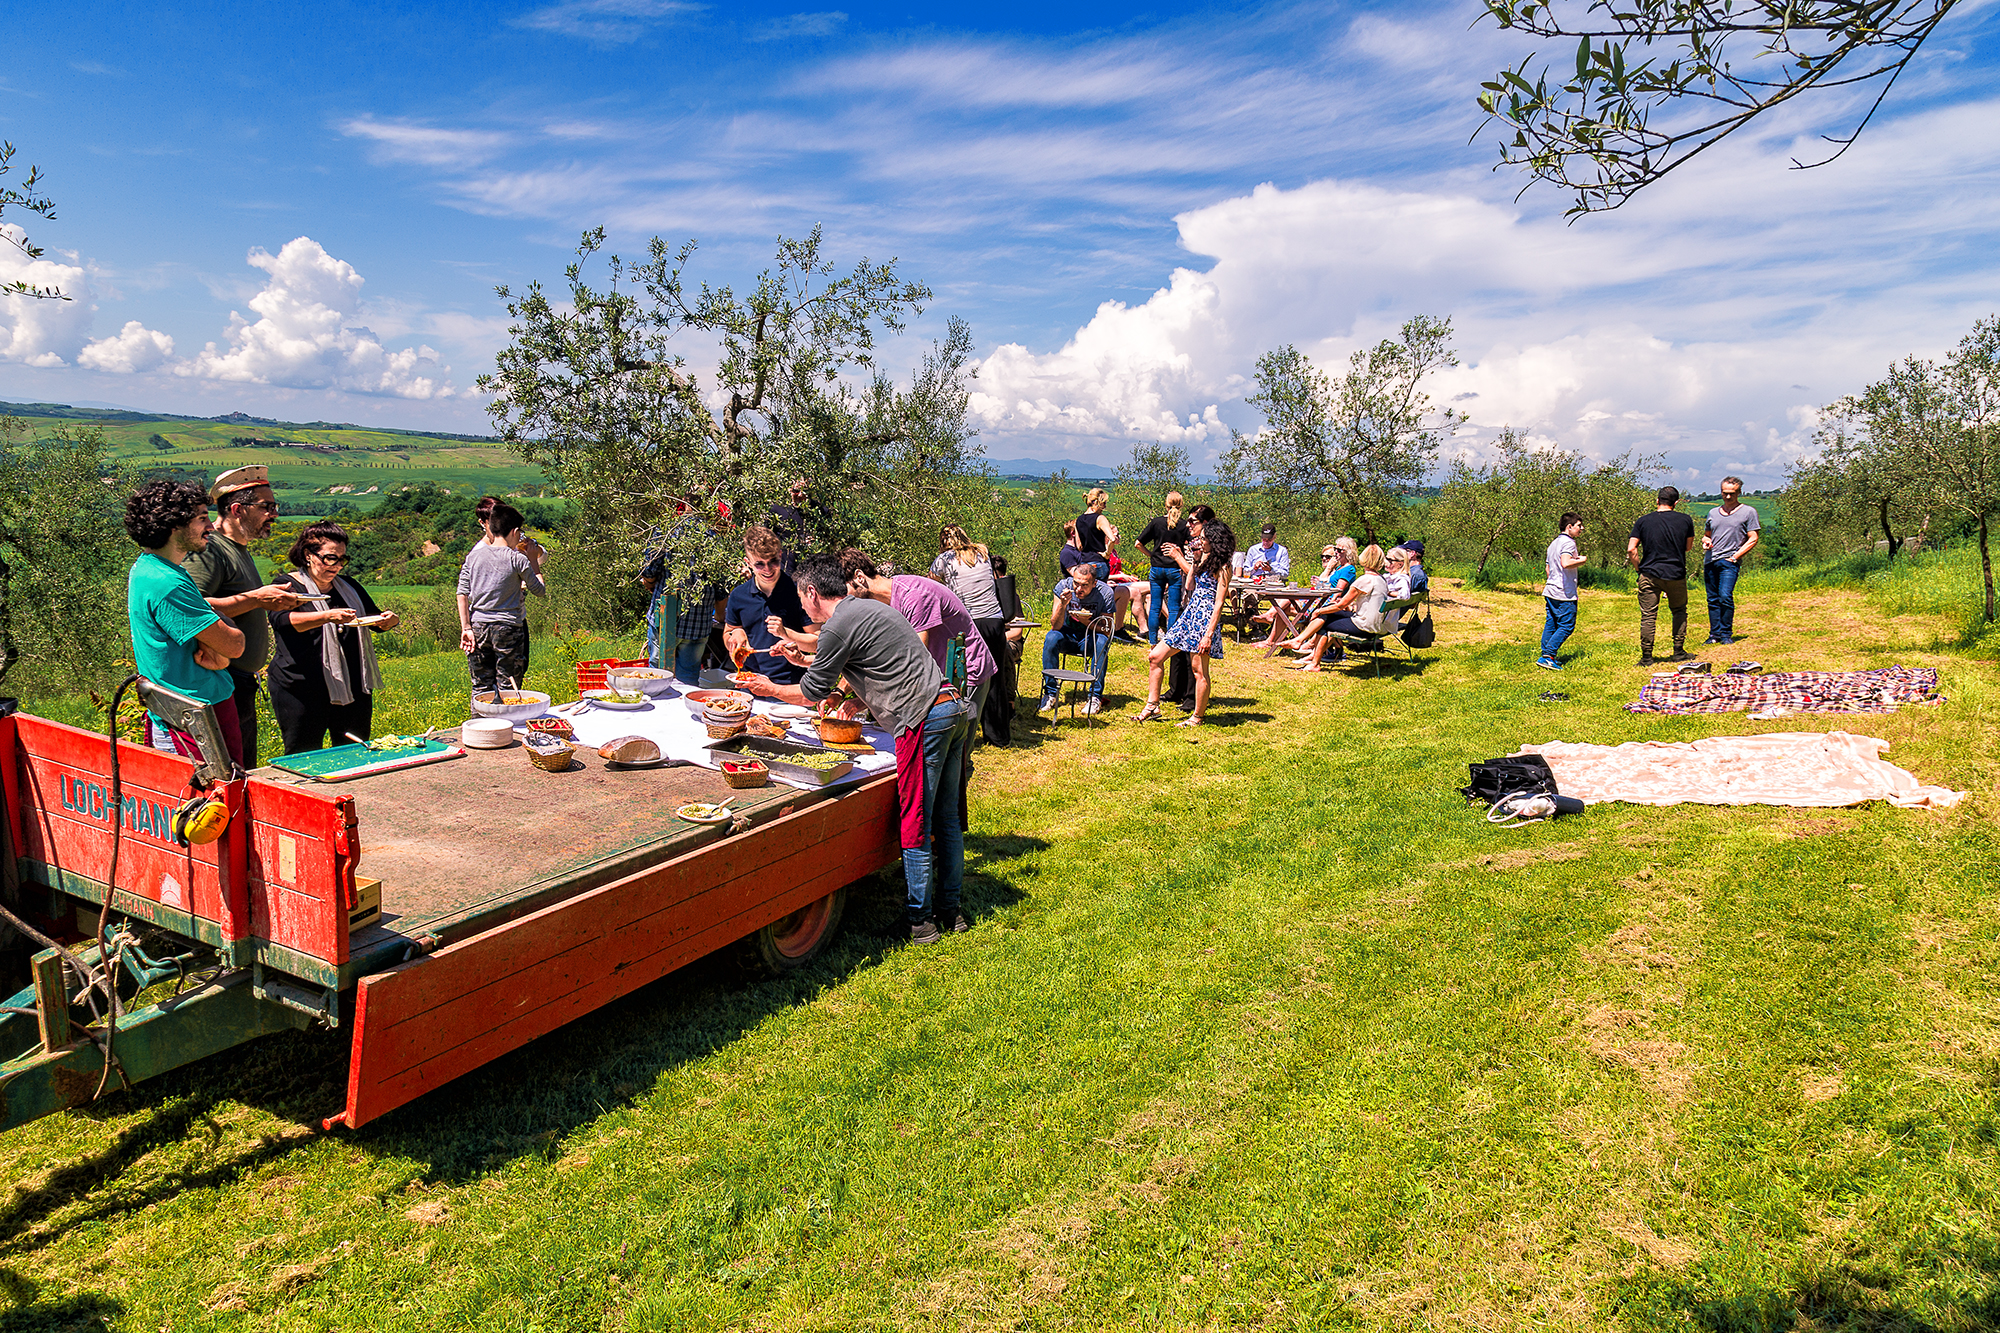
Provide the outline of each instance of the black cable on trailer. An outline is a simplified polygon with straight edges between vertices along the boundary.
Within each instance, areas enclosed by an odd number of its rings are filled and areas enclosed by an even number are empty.
[[[119,752],[119,707],[127,691],[141,679],[135,674],[126,678],[115,690],[108,712],[107,734],[110,756],[110,806],[112,833],[110,861],[105,890],[95,934],[99,952],[99,973],[107,995],[111,1015],[104,1026],[103,1055],[103,1073],[93,1098],[102,1097],[113,1067],[118,1069],[122,1087],[130,1087],[130,1082],[115,1055],[113,1045],[122,1007],[118,995],[116,961],[106,936],[115,896],[123,830],[122,779]]]

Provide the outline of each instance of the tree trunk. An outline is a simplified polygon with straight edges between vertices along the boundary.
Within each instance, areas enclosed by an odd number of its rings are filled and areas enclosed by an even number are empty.
[[[1982,512],[1979,522],[1979,534],[1985,594],[1985,620],[1990,623],[1995,620],[1995,590],[1992,563],[1988,543],[1988,516]]]
[[[1885,496],[1878,499],[1878,510],[1881,525],[1888,543],[1888,558],[1892,565],[1902,543],[1890,529],[1889,516],[1889,498]]]
[[[1483,548],[1476,573],[1476,580],[1483,581],[1484,573],[1487,563],[1494,546],[1494,540],[1489,539]]]

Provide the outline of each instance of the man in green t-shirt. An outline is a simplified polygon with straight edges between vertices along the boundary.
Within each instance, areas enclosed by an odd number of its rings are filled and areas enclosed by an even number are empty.
[[[244,762],[228,664],[245,650],[245,636],[207,605],[182,563],[207,545],[209,524],[206,496],[189,483],[161,480],[139,488],[126,502],[124,524],[128,533],[142,549],[128,579],[128,614],[138,675],[211,705],[235,761]],[[195,740],[148,714],[146,742],[154,748],[193,757],[201,755]]]
[[[260,465],[229,470],[217,475],[207,494],[218,514],[205,548],[190,555],[184,566],[209,606],[243,633],[247,646],[229,667],[245,768],[258,766],[256,695],[259,675],[269,660],[271,649],[270,611],[290,611],[303,603],[294,591],[282,585],[264,583],[249,549],[251,543],[268,535],[278,510],[266,467]]]

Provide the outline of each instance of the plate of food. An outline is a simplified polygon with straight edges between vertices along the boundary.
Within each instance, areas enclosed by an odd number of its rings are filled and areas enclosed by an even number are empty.
[[[712,825],[726,823],[731,817],[731,812],[726,808],[727,803],[718,804],[714,803],[699,802],[681,805],[675,812],[680,819],[695,824]]]
[[[787,721],[793,721],[808,718],[813,710],[805,706],[789,704],[771,704],[763,710],[771,718]]]
[[[607,688],[582,691],[582,697],[589,700],[594,706],[612,709],[634,710],[647,707],[649,703],[647,696],[637,691],[627,691]]]
[[[390,612],[379,612],[374,614],[361,616],[349,623],[357,627],[371,627],[385,623],[394,617]]]

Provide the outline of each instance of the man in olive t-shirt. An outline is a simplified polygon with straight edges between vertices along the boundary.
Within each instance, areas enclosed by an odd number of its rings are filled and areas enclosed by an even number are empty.
[[[1653,665],[1658,603],[1664,594],[1672,615],[1673,654],[1665,660],[1676,662],[1693,660],[1684,647],[1687,624],[1686,559],[1697,535],[1693,519],[1675,509],[1681,497],[1676,487],[1666,486],[1658,490],[1656,510],[1634,522],[1628,542],[1628,562],[1637,566],[1639,583],[1641,666]]]
[[[229,664],[244,766],[247,770],[258,765],[257,677],[269,660],[271,649],[270,611],[295,609],[302,602],[289,588],[263,582],[248,546],[269,534],[278,508],[265,466],[253,466],[222,472],[210,487],[209,498],[219,512],[219,521],[209,533],[206,546],[188,557],[183,566],[210,607],[244,635],[244,652]]]

